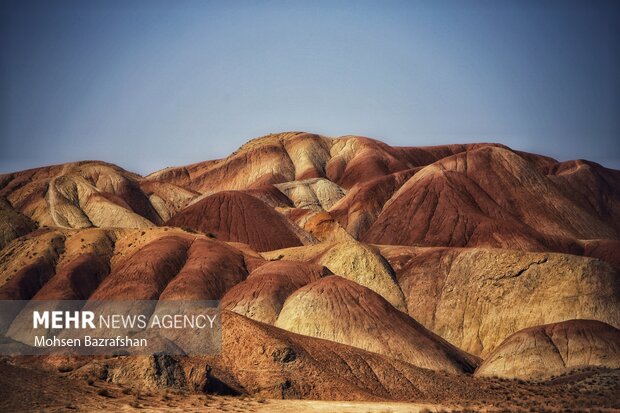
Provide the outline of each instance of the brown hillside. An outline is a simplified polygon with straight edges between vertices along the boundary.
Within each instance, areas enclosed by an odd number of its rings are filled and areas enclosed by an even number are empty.
[[[477,364],[476,358],[462,352],[426,329],[410,317],[394,308],[383,298],[369,289],[339,276],[328,276],[299,289],[287,299],[276,321],[275,326],[297,333],[335,341],[405,361],[416,366],[455,373],[472,371]]]
[[[505,148],[485,147],[446,158],[418,171],[386,204],[383,210],[364,237],[364,241],[382,244],[472,247],[477,246],[509,248],[534,251],[547,250],[564,251],[578,248],[573,245],[576,239],[617,239],[618,233],[587,206],[567,194],[567,188],[562,188],[552,179],[542,174],[531,164],[517,154]]]
[[[272,261],[253,271],[247,279],[233,287],[222,299],[222,307],[252,319],[270,324],[274,323],[288,296],[301,287],[331,273],[328,269],[322,266],[314,264],[288,261]]]
[[[563,322],[534,327],[522,330],[510,336],[494,351],[488,356],[475,373],[479,376],[493,376],[528,379],[541,379],[566,373],[572,370],[589,366],[598,366],[610,368],[620,368],[620,330],[601,322],[590,320],[572,320]]]
[[[302,245],[300,240],[295,233],[291,224],[283,217],[257,198],[242,192],[226,191],[209,196],[197,202],[183,210],[165,224],[169,226],[188,227],[201,232],[214,234],[219,240],[243,242],[248,244],[257,251],[263,251]]]

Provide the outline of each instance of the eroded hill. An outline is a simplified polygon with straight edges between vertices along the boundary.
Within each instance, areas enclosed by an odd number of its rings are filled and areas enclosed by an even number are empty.
[[[85,161],[0,175],[0,298],[4,300],[81,299],[220,300],[226,312],[223,355],[206,359],[188,357],[175,361],[176,377],[195,392],[222,390],[274,398],[432,400],[440,389],[455,400],[470,400],[477,384],[470,376],[480,363],[476,375],[545,379],[581,368],[617,368],[618,349],[615,343],[620,321],[620,172],[584,160],[559,162],[548,157],[516,151],[499,144],[448,145],[433,147],[393,147],[369,138],[354,136],[332,138],[306,133],[282,133],[254,139],[226,158],[166,169],[143,177],[102,161]],[[118,383],[167,387],[140,358],[120,357],[107,366],[115,371],[106,379]],[[71,375],[80,378],[102,368],[100,359],[85,362]],[[35,362],[36,368],[57,368],[50,360]]]

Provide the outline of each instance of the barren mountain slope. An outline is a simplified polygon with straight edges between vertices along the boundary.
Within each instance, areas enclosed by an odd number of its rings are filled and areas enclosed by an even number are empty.
[[[372,243],[402,245],[454,246],[474,246],[497,247],[535,251],[540,250],[569,251],[578,249],[575,239],[618,239],[618,233],[582,199],[577,200],[568,189],[558,185],[558,181],[543,175],[531,164],[517,154],[507,149],[495,147],[485,147],[476,150],[464,152],[441,160],[422,169],[409,179],[385,205],[381,213],[365,235],[364,240]]]
[[[222,355],[206,357],[144,357],[7,359],[39,368],[53,368],[74,379],[98,377],[125,386],[283,398],[379,400],[460,401],[509,406],[511,391],[530,401],[520,406],[536,410],[548,407],[537,392],[540,388],[564,409],[613,405],[608,400],[618,384],[605,382],[591,392],[583,382],[593,374],[607,381],[618,376],[606,368],[618,368],[620,313],[620,172],[583,160],[559,162],[548,157],[516,151],[499,144],[446,145],[433,147],[395,147],[361,136],[326,137],[299,131],[255,138],[226,158],[166,169],[142,177],[114,165],[96,161],[77,162],[0,175],[0,299],[24,300],[79,299],[222,300],[224,319]],[[544,384],[502,381],[489,375],[547,380],[557,374],[567,375]],[[477,356],[486,358],[473,378],[471,374],[481,361]],[[586,366],[597,371],[572,371]],[[29,313],[15,309],[18,318]]]
[[[331,138],[303,132],[286,132],[264,136],[251,140],[226,158],[198,163],[180,167],[167,168],[149,175],[146,179],[152,181],[168,182],[204,193],[211,193],[224,190],[240,190],[262,185],[304,180],[312,178],[326,178],[347,190],[356,184],[396,172],[430,164],[442,158],[471,149],[487,146],[490,144],[448,145],[433,147],[409,147],[405,148],[393,147],[376,140],[359,136],[346,136]]]
[[[360,240],[381,212],[385,203],[393,196],[397,189],[421,168],[415,168],[398,172],[357,184],[350,189],[349,193],[333,206],[330,212],[342,225],[351,235]]]
[[[191,243],[187,251],[187,258],[184,264],[162,292],[159,298],[163,300],[220,300],[228,290],[245,279],[249,271],[243,253],[235,248],[221,242],[216,242],[210,239],[196,238]]]
[[[273,184],[291,198],[296,210],[292,211],[286,206],[278,210],[320,240],[343,240],[342,227],[355,238],[373,243],[403,245],[499,247],[529,251],[552,251],[594,256],[612,261],[615,254],[607,252],[603,255],[587,246],[588,240],[605,243],[618,240],[620,216],[620,173],[585,161],[558,162],[548,157],[516,151],[496,144],[449,145],[433,147],[393,147],[365,137],[345,136],[333,139],[305,133],[284,133],[265,136],[251,141],[227,158],[157,172],[146,178],[144,182],[167,182],[206,194],[233,189],[253,190]],[[316,210],[327,210],[326,215],[313,215]]]
[[[200,390],[239,393],[272,398],[294,398],[334,400],[422,400],[459,398],[472,400],[475,393],[482,394],[491,391],[489,384],[483,381],[481,386],[471,383],[472,379],[462,375],[454,375],[435,372],[417,367],[402,361],[330,341],[304,336],[251,320],[226,310],[223,314],[223,333],[222,354],[214,356],[178,358],[170,357],[125,357],[100,360],[77,360],[75,371],[70,375],[81,378],[96,377],[104,372],[110,381],[127,385],[141,385],[148,389],[159,386],[167,380],[170,388],[195,388]],[[153,361],[162,365],[157,376],[153,370]]]
[[[289,248],[267,252],[262,254],[266,259],[275,259],[282,258],[287,260],[296,261],[312,262],[325,266],[333,273],[349,279],[372,290],[380,295],[396,308],[402,311],[406,311],[406,304],[404,295],[396,280],[392,269],[388,263],[374,248],[353,240],[349,240],[344,242],[326,243],[303,247]]]
[[[550,179],[563,189],[565,194],[592,211],[617,231],[620,231],[620,171],[604,168],[597,164],[583,160],[574,160],[550,165],[546,171]]]
[[[297,237],[304,244],[315,241],[310,233],[320,240],[345,240],[343,227],[355,238],[373,243],[403,245],[500,247],[530,251],[552,251],[588,255],[615,261],[620,228],[620,173],[586,161],[559,162],[547,157],[516,151],[497,144],[448,145],[432,147],[393,147],[372,139],[356,136],[332,138],[301,132],[289,132],[253,139],[227,158],[162,170],[144,178],[103,162],[80,162],[35,169],[0,176],[0,197],[5,197],[11,208],[41,225],[68,227],[147,227],[168,220],[199,221],[196,204],[224,190],[243,190],[299,224],[306,232],[266,212],[274,223],[273,230],[285,238],[281,245],[263,245],[260,249],[273,249],[288,245]],[[228,228],[224,224],[225,239],[245,239],[240,234],[249,228]],[[605,244],[606,248],[592,248],[592,242]],[[310,211],[323,211],[323,215],[313,215]]]
[[[65,237],[63,231],[41,229],[13,241],[3,249],[0,255],[0,299],[7,300],[30,300],[44,284],[54,275],[56,265],[64,249]]]
[[[207,364],[213,366],[213,372],[218,378],[231,386],[235,384],[249,393],[271,397],[340,400],[363,400],[382,399],[405,400],[435,397],[442,393],[462,396],[470,390],[455,377],[418,368],[404,362],[333,342],[295,334],[245,318],[225,311],[223,329],[223,352],[221,357],[208,357]],[[200,370],[196,370],[196,377],[200,378]]]
[[[296,208],[315,210],[328,210],[340,199],[345,195],[345,191],[340,187],[327,179],[321,178],[314,178],[301,181],[295,181],[274,185],[291,200]]]
[[[142,179],[140,182],[140,188],[148,198],[151,204],[163,222],[168,220],[179,211],[187,206],[193,201],[200,196],[200,193],[189,189],[180,187],[171,183],[163,182],[149,181]]]
[[[249,249],[242,251],[229,244],[211,239],[204,235],[171,228],[131,229],[108,229],[91,228],[82,230],[62,229],[41,229],[15,240],[0,253],[0,271],[4,276],[0,281],[0,296],[4,299],[26,299],[35,298],[40,300],[105,298],[154,299],[193,299],[206,300],[220,299],[229,288],[245,279],[249,268],[253,269],[265,263],[258,255]]]
[[[204,193],[208,192],[212,193],[224,190],[232,190],[247,189],[258,183],[264,185],[323,176],[326,161],[329,157],[330,140],[316,135],[293,132],[267,136],[248,142],[228,157],[220,160],[208,161],[182,167],[168,168],[148,176],[147,180],[168,182]]]

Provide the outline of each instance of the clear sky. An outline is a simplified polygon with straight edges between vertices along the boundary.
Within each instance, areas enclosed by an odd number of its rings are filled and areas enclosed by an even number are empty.
[[[301,130],[329,135],[358,134],[376,138],[393,145],[423,145],[487,141],[500,142],[517,149],[546,154],[562,160],[586,158],[620,170],[620,1],[362,1],[61,1],[38,1],[1,1],[0,40],[0,172],[83,159],[102,159],[143,174],[166,167],[226,156],[250,138],[278,131]]]

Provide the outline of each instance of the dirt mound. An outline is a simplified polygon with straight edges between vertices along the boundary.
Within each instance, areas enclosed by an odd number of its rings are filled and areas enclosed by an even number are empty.
[[[563,374],[576,369],[591,366],[595,366],[611,368],[620,368],[620,330],[601,322],[590,320],[570,320],[564,322],[544,325],[521,330],[509,337],[488,356],[475,373],[479,376],[492,376],[527,379],[540,379]]]
[[[254,395],[271,398],[294,398],[336,400],[378,400],[382,399],[407,400],[441,394],[452,395],[467,393],[467,385],[459,381],[458,376],[445,375],[416,367],[404,362],[342,344],[296,334],[271,326],[250,320],[242,316],[226,311],[224,315],[222,352],[220,356],[189,359],[186,370],[194,373],[187,381],[205,385],[204,370],[205,363],[211,368],[209,375],[226,384],[230,388]]]
[[[224,297],[222,301],[222,307],[255,320],[271,324],[275,322],[285,301],[289,295],[301,287],[331,273],[325,267],[315,264],[287,261],[272,261],[253,271],[248,278],[231,289]]]
[[[369,288],[379,294],[399,310],[406,311],[406,305],[402,291],[396,282],[393,272],[388,262],[378,253],[368,246],[356,241],[347,241],[349,242],[336,243],[316,258],[314,261],[329,268],[332,272]]]
[[[477,363],[476,358],[461,351],[426,329],[410,317],[394,308],[380,296],[369,289],[339,276],[328,276],[299,289],[287,299],[275,325],[293,332],[338,342],[399,359],[420,367],[457,373],[473,371]]]
[[[234,191],[225,191],[209,196],[197,202],[180,212],[167,222],[168,226],[187,227],[199,231],[212,234],[220,240],[242,242],[248,244],[257,251],[264,251],[303,245],[292,228],[293,224],[257,198],[242,192]]]
[[[187,252],[186,261],[174,278],[169,282],[159,298],[165,300],[220,300],[228,290],[245,279],[248,273],[243,253],[224,243],[202,238],[193,240]]]
[[[185,263],[190,243],[187,239],[177,236],[169,236],[153,241],[132,255],[116,268],[111,273],[89,298],[93,300],[157,300],[169,281],[178,273]]]
[[[325,266],[333,273],[344,277],[369,288],[379,294],[394,306],[402,311],[406,311],[406,305],[404,296],[396,280],[395,275],[390,265],[374,247],[352,240],[341,242],[330,242],[300,247],[289,248],[262,253],[267,260],[280,259],[293,261],[312,262]]]

